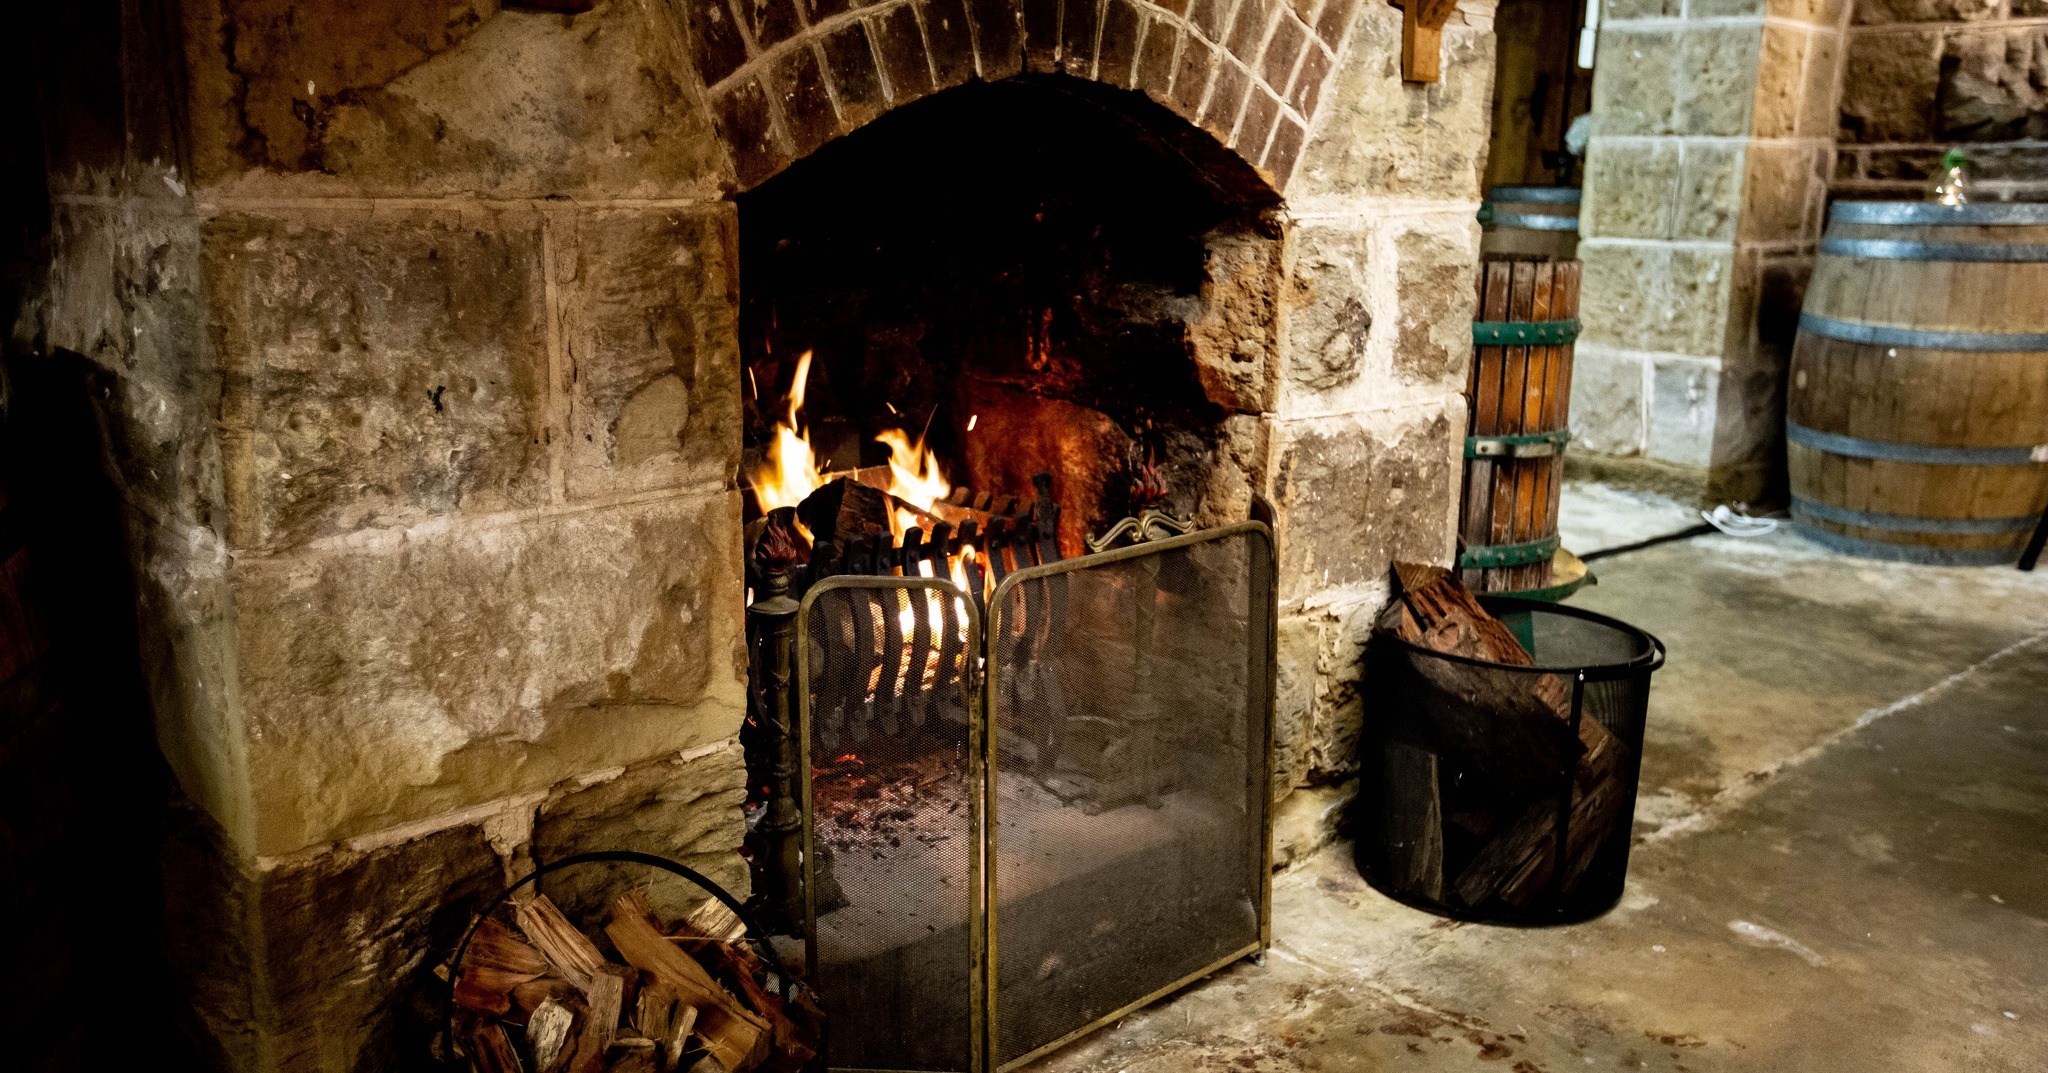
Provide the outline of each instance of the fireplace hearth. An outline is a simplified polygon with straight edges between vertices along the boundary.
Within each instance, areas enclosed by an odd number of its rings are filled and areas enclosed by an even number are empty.
[[[946,579],[901,572],[807,578],[808,591],[792,616],[787,569],[768,578],[776,607],[756,606],[764,667],[796,667],[794,678],[767,677],[762,714],[792,713],[785,729],[797,755],[790,789],[800,801],[799,882],[765,876],[760,889],[797,892],[807,968],[833,1015],[829,1053],[835,1069],[1007,1069],[1264,946],[1267,925],[1274,617],[1272,544],[1263,524],[1249,522],[1018,568],[993,585],[985,600]],[[771,795],[764,818],[787,804]]]
[[[1254,173],[1166,137],[1146,102],[1051,81],[1021,80],[921,101],[826,149],[742,198],[742,334],[749,375],[751,668],[749,729],[756,901],[806,942],[807,964],[834,1017],[829,1053],[835,1068],[989,1070],[1009,1067],[1264,944],[1276,600],[1271,532],[1250,516],[1252,476],[1228,449],[1228,421],[1257,417],[1269,388],[1256,307],[1272,295],[1256,266],[1278,267],[1276,199]],[[1252,320],[1217,332],[1218,308]]]

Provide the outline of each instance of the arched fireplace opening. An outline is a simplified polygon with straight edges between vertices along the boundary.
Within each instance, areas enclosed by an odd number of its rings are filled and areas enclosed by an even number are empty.
[[[740,196],[742,320],[749,478],[775,468],[777,425],[791,425],[791,391],[802,391],[801,427],[819,477],[890,462],[890,434],[929,451],[947,487],[1029,498],[1034,473],[1052,473],[1065,554],[1079,554],[1082,536],[1134,511],[1129,488],[1148,463],[1166,484],[1166,508],[1202,523],[1245,518],[1257,414],[1269,409],[1274,371],[1272,312],[1279,274],[1277,196],[1244,161],[1142,95],[1056,76],[970,84],[898,109]],[[782,452],[782,479],[803,480],[787,471],[803,462]],[[930,459],[912,468],[935,484]]]
[[[1273,403],[1281,238],[1277,196],[1241,158],[1140,95],[1050,76],[961,87],[894,111],[740,197],[742,345],[746,372],[750,680],[749,843],[761,915],[805,939],[804,963],[833,1016],[835,1067],[975,1070],[1017,1065],[1154,996],[1263,947],[1268,907],[1274,588],[1271,534],[1250,517]]]

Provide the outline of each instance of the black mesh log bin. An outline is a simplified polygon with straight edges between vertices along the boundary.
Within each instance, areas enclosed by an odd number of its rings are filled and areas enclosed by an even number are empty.
[[[1354,826],[1358,867],[1372,886],[1405,903],[1460,919],[1517,924],[1561,923],[1590,919],[1613,907],[1623,891],[1652,672],[1663,666],[1664,648],[1654,636],[1619,621],[1577,608],[1507,597],[1482,597],[1481,604],[1514,632],[1534,659],[1534,666],[1512,666],[1435,652],[1403,641],[1393,630],[1398,603],[1379,622],[1369,647],[1367,691],[1376,700],[1361,744],[1362,778]]]

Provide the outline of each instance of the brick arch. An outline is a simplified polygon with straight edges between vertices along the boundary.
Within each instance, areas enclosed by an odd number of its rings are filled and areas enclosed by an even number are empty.
[[[1064,75],[1143,93],[1188,121],[1258,170],[1275,191],[1284,189],[1359,5],[1357,0],[890,0],[854,7],[849,0],[686,0],[693,49],[720,136],[732,155],[741,189],[750,189],[825,143],[860,127],[895,107],[973,80],[992,81],[1027,75]]]

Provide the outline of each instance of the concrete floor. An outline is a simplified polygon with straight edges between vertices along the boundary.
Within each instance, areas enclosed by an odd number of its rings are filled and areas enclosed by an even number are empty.
[[[1593,923],[1535,931],[1455,924],[1400,906],[1366,887],[1339,845],[1276,880],[1275,944],[1264,966],[1243,964],[1038,1063],[1036,1071],[1503,1070],[1837,1071],[2048,1070],[2048,572],[1912,567],[1838,558],[1782,533],[1760,538],[1705,537],[1596,562],[1600,582],[1573,602],[1635,622],[1664,638],[1672,654],[1654,689],[1629,889],[1620,907]],[[1655,498],[1578,485],[1567,492],[1565,536],[1581,552],[1684,526],[1698,516]]]

